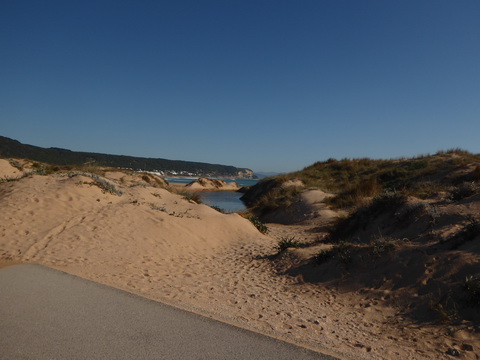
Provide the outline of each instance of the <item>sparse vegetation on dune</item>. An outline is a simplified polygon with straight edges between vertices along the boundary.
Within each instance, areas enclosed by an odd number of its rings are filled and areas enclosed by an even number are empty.
[[[10,159],[9,163],[23,173],[20,176],[12,178],[1,178],[0,182],[18,181],[23,178],[35,175],[48,176],[48,175],[73,177],[78,175],[89,177],[93,180],[92,185],[99,187],[103,191],[115,195],[121,195],[122,193],[106,176],[108,172],[122,174],[127,177],[130,177],[130,186],[149,186],[161,188],[167,187],[168,182],[158,176],[146,172],[139,173],[131,170],[103,167],[92,164],[78,165],[55,165],[33,161],[25,161],[25,165],[15,160]],[[119,181],[123,184],[125,181],[123,177]]]
[[[329,160],[316,163],[300,171],[264,180],[250,190],[247,196],[250,207],[259,218],[278,207],[287,207],[303,190],[315,188],[334,194],[323,201],[331,208],[347,210],[345,216],[340,216],[328,226],[326,234],[315,241],[305,245],[302,251],[295,250],[290,237],[280,239],[277,251],[296,254],[296,262],[286,263],[287,256],[273,258],[282,273],[302,277],[305,281],[329,284],[342,284],[343,288],[364,289],[365,293],[379,294],[388,293],[389,305],[399,306],[403,316],[419,321],[436,321],[453,325],[463,323],[480,324],[480,197],[480,156],[460,149],[453,149],[409,159],[380,160],[362,159]],[[303,182],[304,188],[291,188],[283,185],[293,181]],[[304,255],[304,261],[297,260]]]
[[[276,207],[288,205],[296,195],[299,189],[282,187],[283,183],[294,179],[299,180],[303,183],[305,188],[317,188],[335,195],[326,201],[333,208],[349,209],[356,206],[364,205],[366,201],[386,191],[393,192],[399,192],[421,198],[427,198],[441,191],[451,191],[454,198],[458,199],[465,194],[479,192],[480,170],[480,156],[461,149],[454,149],[446,151],[440,151],[433,155],[424,155],[408,159],[376,160],[366,158],[337,160],[332,159],[322,162],[318,162],[299,171],[271,178],[264,179],[250,189],[243,198],[252,209],[259,215]]]

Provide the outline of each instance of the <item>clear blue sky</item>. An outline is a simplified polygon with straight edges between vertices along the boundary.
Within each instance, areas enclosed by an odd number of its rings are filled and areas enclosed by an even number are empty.
[[[75,150],[217,163],[251,168],[257,171],[293,171],[327,158],[360,157],[386,158],[415,155],[455,147],[480,153],[480,0],[361,0],[238,0],[102,1],[0,0],[0,134],[32,145],[60,147]]]

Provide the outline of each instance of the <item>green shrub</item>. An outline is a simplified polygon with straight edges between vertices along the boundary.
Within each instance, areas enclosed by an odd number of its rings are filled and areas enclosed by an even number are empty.
[[[287,249],[288,248],[297,248],[301,246],[302,244],[296,240],[295,241],[295,236],[290,236],[292,237],[282,237],[279,241],[277,245],[277,249],[278,253],[279,253]]]
[[[248,217],[248,219],[262,234],[266,234],[269,232],[269,228],[257,217],[253,215],[252,215]]]

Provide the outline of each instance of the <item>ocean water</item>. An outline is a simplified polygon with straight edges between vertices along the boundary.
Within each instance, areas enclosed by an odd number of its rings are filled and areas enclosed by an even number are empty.
[[[229,213],[234,212],[238,212],[247,210],[246,206],[239,198],[244,194],[233,191],[209,191],[207,192],[199,192],[201,202],[207,205],[217,207]],[[219,178],[222,180],[229,182],[236,182],[240,187],[247,186],[252,186],[258,183],[259,179],[233,179]],[[187,184],[197,179],[198,178],[172,177],[163,177],[170,183],[174,183]]]
[[[238,192],[230,191],[213,191],[209,192],[199,192],[200,198],[202,203],[211,206],[215,206],[223,210],[228,213],[235,212],[245,211],[247,209],[244,203],[239,199],[243,194]]]
[[[252,186],[256,184],[260,180],[256,179],[234,179],[220,178],[218,179],[223,180],[227,182],[237,182],[237,183],[240,187],[245,186]],[[187,184],[199,178],[189,177],[190,178],[181,177],[164,177],[164,179],[171,183],[182,183]]]

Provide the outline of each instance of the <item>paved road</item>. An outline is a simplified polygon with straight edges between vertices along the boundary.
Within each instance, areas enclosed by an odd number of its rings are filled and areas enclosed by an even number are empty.
[[[318,353],[169,306],[38,265],[19,265],[0,269],[0,359],[63,359],[237,359],[335,359]]]

